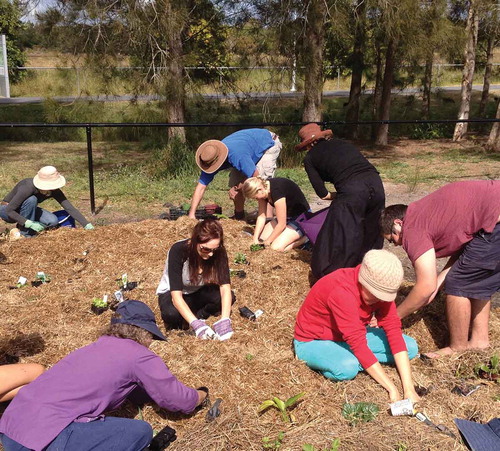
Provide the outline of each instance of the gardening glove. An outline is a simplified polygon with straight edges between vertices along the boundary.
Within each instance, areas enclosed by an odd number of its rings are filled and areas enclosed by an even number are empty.
[[[93,230],[96,228],[90,223],[89,223],[83,227],[85,228],[83,229],[88,230]]]
[[[191,328],[193,329],[195,333],[197,338],[204,339],[210,339],[215,338],[215,333],[210,326],[206,325],[205,321],[204,320],[196,319],[197,320],[193,320],[190,324]]]
[[[214,323],[213,328],[216,334],[216,339],[217,339],[221,341],[227,340],[232,337],[233,333],[234,333],[232,328],[231,325],[231,320],[228,318],[223,318],[218,321]]]
[[[25,227],[33,230],[38,233],[43,231],[45,228],[46,227],[42,224],[38,222],[29,220],[26,220],[25,223]]]

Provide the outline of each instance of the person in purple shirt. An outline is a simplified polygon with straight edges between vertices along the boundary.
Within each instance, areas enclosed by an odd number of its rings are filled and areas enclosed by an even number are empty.
[[[282,147],[279,137],[274,133],[264,129],[247,129],[238,131],[228,136],[221,141],[217,140],[208,140],[201,144],[197,150],[195,158],[197,164],[202,171],[191,201],[189,216],[194,219],[196,210],[203,197],[206,188],[218,172],[225,169],[231,169],[229,180],[229,195],[234,203],[234,219],[245,220],[244,207],[245,199],[241,191],[242,184],[247,178],[258,176],[267,179],[274,176],[276,162]]]
[[[124,418],[108,417],[103,413],[116,409],[128,399],[132,401],[153,401],[162,408],[189,414],[206,399],[207,392],[201,389],[190,388],[181,383],[169,370],[160,357],[148,349],[153,339],[167,340],[156,325],[154,314],[146,304],[136,300],[130,300],[120,303],[108,327],[97,341],[73,352],[64,358],[30,384],[20,390],[0,419],[0,439],[6,451],[30,450],[41,451],[69,450],[74,451],[95,450],[135,451],[145,449],[153,439],[152,427],[146,421]]]

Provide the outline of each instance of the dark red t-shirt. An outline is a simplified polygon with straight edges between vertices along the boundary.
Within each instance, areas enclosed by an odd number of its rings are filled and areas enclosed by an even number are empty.
[[[326,340],[347,342],[354,354],[365,369],[376,363],[377,359],[367,345],[366,328],[374,311],[380,327],[385,331],[393,354],[407,350],[401,331],[401,322],[397,314],[395,303],[381,301],[375,304],[369,305],[365,304],[361,297],[358,281],[358,276],[361,264],[354,268],[345,268],[337,270],[321,278],[311,289],[297,315],[294,336],[296,340],[304,342],[315,340]]]
[[[492,232],[498,220],[500,213],[500,180],[483,180],[481,181],[465,181],[448,184],[427,196],[409,205],[403,223],[403,236],[402,245],[413,264],[423,254],[434,247],[437,258],[452,256],[473,238],[474,234],[482,229],[486,232]]]

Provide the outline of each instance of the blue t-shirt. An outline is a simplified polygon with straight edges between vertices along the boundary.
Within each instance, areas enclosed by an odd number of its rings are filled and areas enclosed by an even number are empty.
[[[226,137],[222,141],[228,148],[228,155],[227,159],[221,167],[213,173],[208,174],[201,170],[199,182],[204,185],[208,185],[219,171],[233,167],[245,174],[247,177],[251,177],[256,169],[256,165],[266,150],[276,145],[270,133],[267,129],[244,129],[236,132]]]

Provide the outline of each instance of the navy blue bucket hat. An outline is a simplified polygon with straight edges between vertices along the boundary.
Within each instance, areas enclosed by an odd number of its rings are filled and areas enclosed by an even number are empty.
[[[473,451],[485,451],[500,450],[500,418],[496,418],[485,424],[483,424],[471,421],[459,419],[455,419],[454,421],[462,436],[466,445]]]
[[[137,300],[128,300],[120,303],[116,309],[116,313],[120,315],[120,317],[113,317],[111,320],[111,324],[127,324],[139,327],[152,333],[155,339],[166,341],[166,338],[158,328],[153,311],[148,306],[142,302]]]

